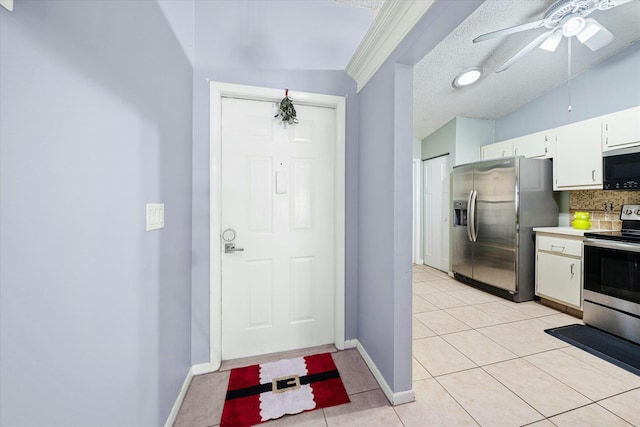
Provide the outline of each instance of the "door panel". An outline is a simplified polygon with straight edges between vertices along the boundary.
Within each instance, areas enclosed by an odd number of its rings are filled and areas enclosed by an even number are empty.
[[[424,240],[425,244],[424,253],[424,263],[428,265],[443,271],[449,271],[449,212],[451,203],[449,199],[449,176],[448,155],[424,161],[423,165],[424,177],[424,213],[425,227]]]
[[[473,243],[469,240],[467,226],[452,225],[452,243],[453,247],[452,254],[452,268],[453,272],[458,273],[470,278],[473,278]],[[451,202],[458,200],[467,202],[470,194],[473,189],[474,181],[473,166],[469,165],[456,167],[452,173],[453,177],[452,193]],[[451,213],[454,207],[449,207]]]
[[[334,246],[335,242],[334,203],[335,114],[333,109],[296,105],[300,123],[292,126],[285,125],[273,118],[277,106],[270,102],[222,98],[221,229],[233,228],[236,232],[235,245],[245,251],[221,254],[222,304],[222,359],[229,359],[326,344],[334,342]]]
[[[516,178],[515,159],[509,159],[485,163],[477,165],[474,180],[477,197],[477,219],[476,226],[477,238],[474,250],[474,279],[504,289],[515,291],[516,233]]]

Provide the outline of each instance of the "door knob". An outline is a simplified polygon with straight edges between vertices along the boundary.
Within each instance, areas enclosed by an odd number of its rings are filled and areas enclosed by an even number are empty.
[[[245,250],[242,248],[237,248],[235,247],[235,243],[225,243],[225,253],[231,253],[243,251]]]

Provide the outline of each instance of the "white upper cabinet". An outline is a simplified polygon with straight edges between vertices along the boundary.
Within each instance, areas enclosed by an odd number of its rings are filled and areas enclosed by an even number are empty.
[[[523,156],[529,158],[553,158],[554,137],[554,133],[553,129],[543,131],[519,137],[502,141],[487,145],[481,147],[481,160],[485,160],[511,156]]]
[[[526,135],[513,139],[513,154],[516,156],[523,156],[529,158],[549,158],[553,157],[554,129],[544,131]]]
[[[499,158],[513,156],[513,139],[498,142],[480,147],[480,160],[486,160]]]
[[[606,151],[611,149],[620,148],[636,145],[640,145],[640,106],[616,112],[602,117],[602,150]]]
[[[554,184],[554,190],[569,190],[602,189],[602,150],[601,145],[602,125],[602,117],[595,118],[555,128],[556,144],[553,166]]]

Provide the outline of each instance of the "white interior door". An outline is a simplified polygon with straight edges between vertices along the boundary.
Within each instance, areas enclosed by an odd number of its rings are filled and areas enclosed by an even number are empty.
[[[421,224],[422,219],[420,212],[421,205],[420,201],[421,195],[421,180],[420,159],[413,159],[413,220],[412,235],[413,239],[412,244],[412,259],[414,264],[423,264],[421,257],[421,239],[422,241]]]
[[[336,133],[335,110],[329,108],[295,105],[300,123],[286,126],[273,117],[277,107],[273,102],[242,99],[223,98],[221,112],[221,236],[231,241],[230,229],[236,233],[231,243],[243,251],[225,252],[225,240],[221,238],[222,360],[325,344],[334,343],[335,237],[334,176],[335,138]]]
[[[449,268],[449,165],[449,155],[423,161],[423,184],[424,240],[423,255],[425,264],[447,272]]]

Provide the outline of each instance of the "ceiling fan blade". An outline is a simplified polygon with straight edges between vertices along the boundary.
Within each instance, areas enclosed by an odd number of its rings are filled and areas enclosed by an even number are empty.
[[[587,46],[590,50],[595,51],[607,45],[613,41],[614,35],[610,32],[601,24],[593,18],[587,18],[585,28],[576,36],[580,42]]]
[[[507,28],[484,34],[477,37],[472,42],[476,43],[490,39],[501,37],[519,32],[541,27],[545,21],[541,20],[536,21]]]
[[[634,0],[601,0],[596,7],[600,10],[605,10],[613,8],[632,1]]]
[[[518,60],[524,56],[540,44],[554,33],[556,29],[552,29],[540,35],[510,58],[498,68],[495,72],[499,73],[506,70]]]

